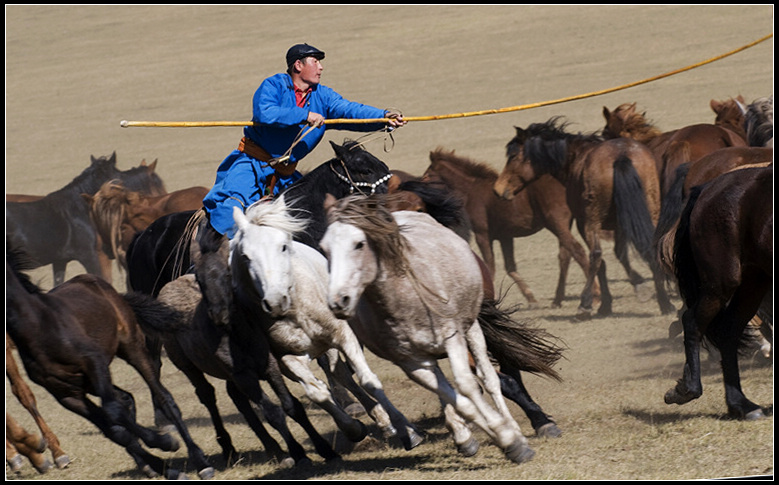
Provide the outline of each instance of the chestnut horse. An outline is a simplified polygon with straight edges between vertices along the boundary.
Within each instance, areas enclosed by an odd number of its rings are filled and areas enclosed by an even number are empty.
[[[651,253],[651,242],[660,207],[660,196],[654,157],[646,146],[629,138],[605,140],[594,134],[573,134],[565,131],[566,124],[554,116],[548,122],[532,124],[526,129],[516,128],[517,133],[507,146],[507,163],[494,186],[495,192],[508,200],[535,183],[543,174],[550,174],[565,184],[568,204],[590,251],[590,265],[579,308],[579,318],[589,318],[592,311],[594,282],[597,275],[601,290],[601,303],[597,314],[609,316],[612,312],[612,297],[609,290],[600,242],[601,229],[614,229],[615,253],[628,275],[632,285],[638,290],[645,279],[631,268],[628,257],[628,245],[632,244],[651,268],[658,303],[663,314],[676,311],[666,292],[662,274]]]
[[[765,415],[761,407],[746,398],[741,388],[738,364],[738,349],[743,340],[744,330],[766,297],[770,297],[773,281],[773,165],[762,168],[744,168],[721,175],[707,184],[693,188],[680,220],[675,239],[675,272],[686,309],[681,317],[684,332],[685,362],[683,376],[665,396],[666,404],[683,404],[702,396],[699,351],[702,337],[720,351],[728,414],[739,419],[759,419]]]
[[[543,176],[525,191],[519,192],[509,201],[494,194],[493,186],[498,178],[498,173],[486,164],[476,162],[446,150],[439,148],[429,153],[430,163],[422,178],[423,182],[441,182],[463,201],[477,245],[493,277],[495,273],[495,257],[493,251],[493,241],[498,240],[501,246],[506,273],[514,280],[531,307],[537,306],[538,302],[529,286],[519,275],[514,254],[514,238],[530,236],[546,228],[559,239],[559,279],[552,306],[560,307],[565,296],[565,286],[569,264],[572,256],[587,275],[589,266],[585,251],[570,231],[573,217],[567,203],[563,184],[550,175]]]
[[[136,234],[144,230],[154,221],[164,215],[181,211],[196,210],[202,207],[202,201],[209,189],[202,186],[195,186],[171,192],[163,195],[149,196],[129,188],[119,180],[114,179],[103,184],[95,195],[83,194],[90,207],[90,216],[101,238],[106,244],[104,251],[117,259],[122,269],[127,270],[126,251]]]
[[[11,386],[12,393],[33,418],[41,433],[40,437],[28,433],[12,418],[6,412],[6,423],[7,461],[12,471],[17,472],[21,466],[21,458],[16,451],[28,457],[33,465],[39,473],[45,473],[51,467],[51,463],[42,452],[48,447],[58,468],[66,468],[70,463],[70,459],[66,452],[62,449],[58,438],[50,428],[37,409],[37,402],[34,394],[22,377],[12,351],[15,347],[7,332],[6,334],[6,374]]]
[[[652,151],[656,159],[661,195],[665,195],[674,179],[676,168],[682,164],[699,158],[720,148],[735,146],[747,146],[743,129],[737,133],[728,127],[743,122],[743,112],[740,118],[733,114],[732,104],[728,103],[726,108],[719,106],[719,124],[695,124],[664,133],[647,120],[645,114],[636,112],[636,103],[619,105],[613,112],[603,107],[603,115],[607,123],[601,133],[607,139],[622,137],[631,138],[646,144]],[[729,120],[724,117],[726,112],[731,114]]]

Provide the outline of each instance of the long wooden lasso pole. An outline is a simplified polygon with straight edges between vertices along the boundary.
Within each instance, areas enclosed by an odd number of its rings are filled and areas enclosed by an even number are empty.
[[[453,114],[410,117],[404,117],[404,121],[431,121],[478,116],[511,112],[547,106],[602,95],[648,83],[697,68],[732,55],[752,47],[773,37],[773,34],[769,34],[757,40],[726,53],[701,62],[642,80],[603,90],[546,101],[511,107]],[[121,120],[120,127],[188,127],[245,126],[254,125],[253,121],[205,121],[183,122],[147,121],[131,121]],[[328,119],[323,122],[326,124],[354,124],[385,123],[389,122],[389,118],[377,118],[373,119]]]

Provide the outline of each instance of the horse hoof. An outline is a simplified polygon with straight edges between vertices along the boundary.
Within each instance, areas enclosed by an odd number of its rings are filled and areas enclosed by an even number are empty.
[[[424,437],[415,430],[407,426],[408,436],[402,439],[405,450],[408,451],[420,445],[424,441]]]
[[[529,461],[534,457],[535,453],[527,444],[516,441],[505,450],[505,456],[512,461],[519,464]]]
[[[48,458],[44,458],[43,462],[39,464],[34,465],[35,468],[39,474],[46,474],[53,466],[51,462],[50,462]]]
[[[21,455],[16,455],[11,458],[7,460],[7,462],[12,472],[16,473],[20,473],[23,465],[23,461]]]
[[[366,414],[365,408],[359,403],[352,403],[345,407],[344,410],[348,415],[354,418],[360,417]]]
[[[68,455],[62,455],[56,458],[55,459],[55,463],[57,467],[57,468],[62,469],[66,468],[70,465],[71,461]]]
[[[678,404],[680,405],[685,404],[697,398],[694,394],[688,391],[681,391],[677,386],[667,391],[664,397],[665,404]]]
[[[545,424],[538,428],[536,432],[538,437],[549,438],[557,438],[562,436],[562,432],[558,426],[554,422],[550,422]]]
[[[530,310],[535,310],[540,308],[540,306],[538,302],[536,301],[528,301],[527,305],[527,309]]]
[[[390,425],[387,426],[383,428],[382,429],[382,434],[385,440],[387,440],[397,435],[397,430],[394,426]]]
[[[206,467],[198,472],[198,477],[199,475],[200,479],[207,480],[213,479],[215,475],[215,469],[212,467]]]
[[[480,445],[476,439],[472,437],[470,437],[467,442],[457,445],[458,452],[464,456],[469,457],[474,456],[478,451]]]
[[[745,414],[743,418],[743,420],[748,421],[760,420],[766,417],[761,408],[757,408],[757,409]]]
[[[575,318],[580,321],[590,320],[592,317],[592,309],[590,308],[579,307],[576,314]]]
[[[154,471],[150,465],[146,464],[141,468],[141,472],[145,474],[147,478],[155,478],[159,477],[159,475],[155,470]]]

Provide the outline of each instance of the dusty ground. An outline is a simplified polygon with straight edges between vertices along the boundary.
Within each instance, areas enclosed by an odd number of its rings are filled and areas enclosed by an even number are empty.
[[[120,120],[249,121],[251,96],[262,79],[283,69],[286,48],[305,41],[327,52],[323,82],[348,98],[381,107],[398,107],[408,116],[440,115],[518,106],[607,89],[666,73],[734,50],[773,32],[773,5],[689,6],[468,6],[120,6],[6,6],[6,192],[44,195],[65,185],[88,165],[90,157],[117,153],[121,170],[155,159],[168,190],[212,184],[217,163],[237,145],[241,128],[120,128]],[[561,362],[562,385],[531,377],[527,383],[536,400],[557,419],[566,434],[560,441],[533,440],[536,460],[519,468],[504,462],[489,445],[474,460],[437,461],[455,453],[439,421],[435,398],[415,389],[392,366],[375,362],[390,395],[410,417],[434,429],[439,438],[410,453],[385,449],[355,451],[343,469],[320,468],[308,474],[287,474],[246,461],[246,467],[220,471],[222,478],[453,479],[676,479],[773,474],[773,417],[757,424],[721,420],[725,410],[720,373],[713,363],[704,377],[705,396],[684,407],[667,407],[661,397],[680,375],[683,358],[680,342],[667,340],[668,318],[660,316],[654,303],[638,303],[612,258],[610,274],[617,297],[614,317],[577,325],[571,321],[583,279],[578,268],[572,266],[566,305],[560,310],[548,309],[556,280],[556,242],[546,231],[518,242],[516,252],[523,274],[545,307],[524,313],[568,343],[567,360]],[[690,71],[630,89],[583,100],[505,114],[412,123],[397,132],[392,150],[385,154],[379,141],[369,148],[392,167],[421,175],[429,152],[438,145],[502,168],[504,146],[518,127],[564,114],[582,132],[602,128],[602,109],[633,101],[663,130],[714,120],[708,101],[741,95],[749,101],[773,93],[773,39],[737,54]],[[75,459],[71,469],[46,476],[61,479],[138,478],[127,455],[95,432],[91,425],[63,411],[42,389],[34,387],[42,409]],[[208,419],[185,380],[168,364],[163,381],[173,390],[199,441],[211,456],[218,455]],[[752,356],[742,363],[746,395],[765,406],[773,403],[773,364]],[[243,451],[261,450],[223,395],[222,401],[237,447]],[[333,155],[325,142],[304,163],[309,169]],[[48,267],[34,272],[42,286],[51,286],[51,271]],[[20,419],[23,414],[6,387],[6,407]],[[526,434],[533,434],[528,422],[515,406],[516,415]],[[317,416],[324,433],[332,430],[332,421]],[[117,365],[117,379],[135,377]],[[78,264],[70,264],[68,278],[82,271]],[[341,142],[346,134],[334,131],[329,138]],[[122,278],[117,274],[113,284],[123,292]],[[135,384],[138,400],[148,394]],[[39,478],[30,470],[20,478]]]

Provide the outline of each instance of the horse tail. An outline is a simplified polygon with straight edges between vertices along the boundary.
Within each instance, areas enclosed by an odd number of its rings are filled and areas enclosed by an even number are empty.
[[[519,370],[549,377],[562,382],[561,376],[553,367],[562,356],[563,348],[552,341],[558,339],[550,334],[546,330],[528,325],[529,319],[521,322],[512,319],[512,314],[517,311],[518,306],[507,309],[499,308],[500,300],[484,298],[478,318],[478,320],[489,351],[494,359],[502,366],[512,367]]]
[[[624,155],[620,155],[613,164],[613,171],[614,187],[613,194],[616,211],[616,231],[615,238],[620,237],[627,242],[631,242],[647,263],[653,261],[651,257],[652,242],[655,229],[650,214],[642,181],[630,158]]]
[[[184,328],[189,324],[183,314],[175,309],[171,306],[143,293],[137,292],[128,292],[122,296],[131,308],[144,333],[152,335],[158,335],[172,333]]]
[[[699,277],[691,243],[690,228],[690,219],[693,208],[702,191],[702,186],[697,186],[692,188],[685,206],[680,217],[674,240],[673,262],[678,288],[684,302],[689,307],[689,303],[697,301],[701,284]]]
[[[670,254],[666,251],[667,239],[671,234],[675,227],[678,221],[684,205],[684,184],[690,167],[690,163],[685,163],[676,168],[674,180],[663,199],[657,225],[654,233],[653,244],[653,251],[656,256],[657,261],[668,269],[671,274],[673,273],[673,261]]]

